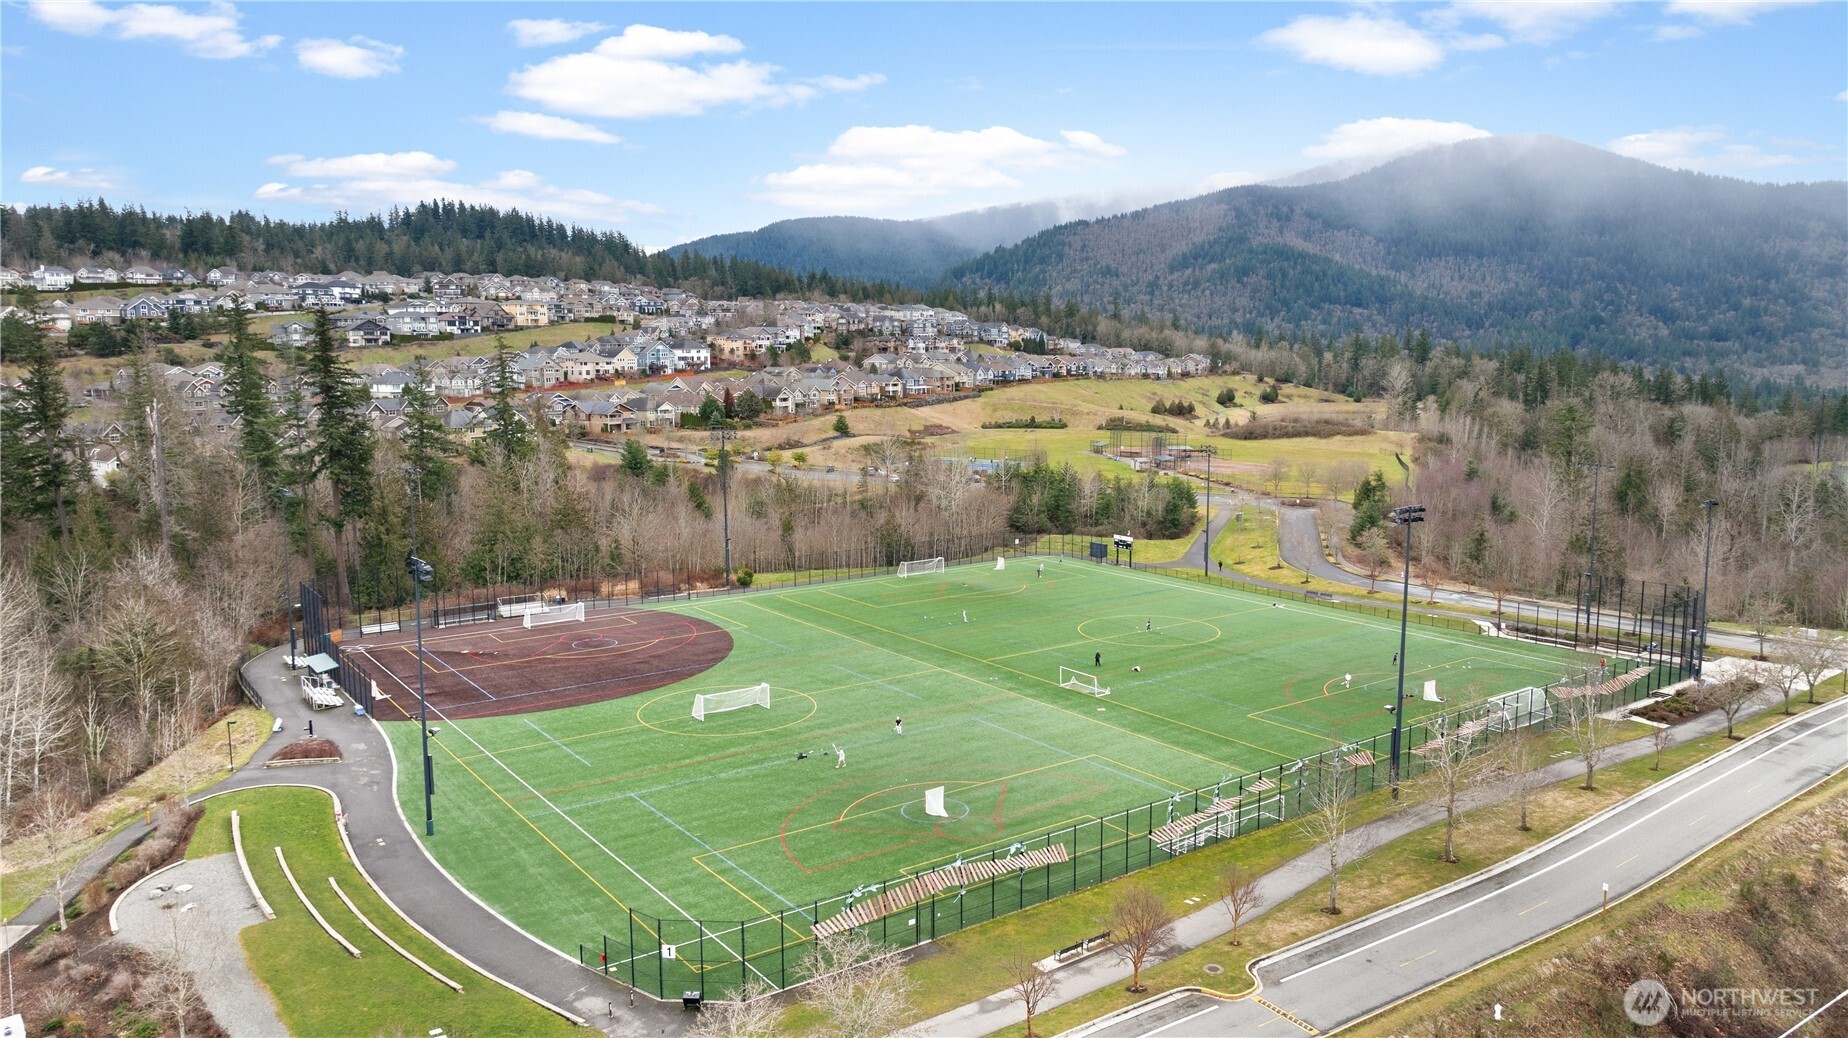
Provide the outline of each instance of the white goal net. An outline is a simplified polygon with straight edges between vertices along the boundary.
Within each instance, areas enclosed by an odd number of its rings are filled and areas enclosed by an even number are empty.
[[[900,563],[897,572],[897,576],[902,578],[924,574],[945,572],[945,561],[943,556],[931,559],[906,561]]]
[[[947,811],[945,807],[945,787],[937,786],[926,790],[924,800],[926,816],[942,818],[948,818]]]
[[[584,602],[577,602],[564,605],[556,605],[526,612],[522,618],[523,626],[529,629],[552,624],[571,622],[581,622],[585,620]]]
[[[524,615],[531,612],[545,609],[545,604],[540,594],[529,595],[498,598],[496,602],[496,616],[503,619]]]
[[[770,687],[767,682],[749,687],[721,692],[696,695],[692,710],[692,717],[702,720],[709,714],[756,706],[770,708]]]
[[[1095,696],[1107,696],[1111,690],[1100,685],[1095,675],[1062,666],[1059,672],[1059,683],[1061,687],[1080,691]]]

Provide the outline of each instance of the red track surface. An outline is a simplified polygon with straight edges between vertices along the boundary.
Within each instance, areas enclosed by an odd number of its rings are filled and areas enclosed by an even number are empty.
[[[513,620],[426,632],[423,641],[425,695],[431,710],[450,720],[533,712],[624,697],[684,680],[710,668],[731,653],[731,635],[711,622],[676,613],[653,610],[622,610],[588,615],[585,622],[560,623],[529,630]],[[379,690],[391,698],[374,706],[374,713],[385,721],[415,717],[418,672],[414,635],[399,635],[387,640],[362,642],[346,649],[370,666]]]

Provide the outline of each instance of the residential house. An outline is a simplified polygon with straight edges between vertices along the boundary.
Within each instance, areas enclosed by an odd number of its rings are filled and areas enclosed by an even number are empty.
[[[102,295],[79,300],[72,307],[72,320],[77,324],[107,323],[114,324],[123,321],[123,300],[110,295]]]
[[[32,272],[31,279],[33,286],[40,291],[64,291],[70,289],[73,283],[72,271],[60,266],[49,266],[41,265]]]
[[[118,450],[109,444],[100,444],[87,449],[86,456],[92,479],[97,486],[107,487],[111,476],[121,469]]]
[[[689,339],[677,339],[669,344],[673,358],[673,366],[675,370],[690,371],[703,371],[710,369],[712,356],[711,348],[705,344]]]
[[[144,286],[152,286],[161,284],[162,278],[159,271],[144,265],[138,265],[130,267],[122,273],[121,280],[131,285]]]
[[[6,267],[0,267],[0,286],[9,289],[14,289],[25,283],[26,277],[17,270]]]
[[[120,274],[114,267],[85,265],[78,268],[73,279],[78,284],[116,284],[123,280]]]
[[[242,277],[234,267],[225,266],[211,268],[206,275],[206,283],[213,286],[223,286],[240,281]]]
[[[272,326],[268,337],[269,341],[279,346],[300,348],[308,345],[313,340],[313,322],[306,320],[292,320],[278,323]]]
[[[123,304],[121,312],[123,320],[165,320],[168,312],[168,304],[165,298],[151,294],[141,294]]]
[[[432,278],[430,282],[430,293],[433,298],[440,300],[455,300],[461,298],[465,292],[462,282],[450,276],[443,275]]]
[[[390,345],[392,338],[391,330],[385,322],[375,318],[367,318],[353,324],[346,329],[346,343],[351,348],[370,348]]]
[[[199,279],[193,275],[186,268],[163,268],[160,273],[163,281],[168,284],[185,285],[193,285],[198,283]]]

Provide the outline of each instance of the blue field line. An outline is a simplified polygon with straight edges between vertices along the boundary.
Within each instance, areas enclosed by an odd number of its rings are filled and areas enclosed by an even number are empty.
[[[1122,771],[1090,758],[1089,755],[1080,755],[1048,744],[982,718],[974,718],[980,723],[1062,755],[1074,761],[1082,761],[1130,780],[1160,790],[1167,795],[1183,791],[1177,787],[1163,786],[1127,772]]]
[[[829,664],[835,668],[864,682],[878,685],[922,701],[923,697],[882,680],[864,675],[838,664]]]
[[[796,911],[813,924],[815,918],[731,860],[677,823],[636,794],[627,794],[644,807],[732,868],[791,909]]]
[[[739,632],[758,639],[785,651],[786,652],[794,652],[797,651],[788,646],[762,635],[747,627],[740,627]]]
[[[587,766],[591,766],[589,762],[540,728],[529,720],[524,720],[528,725],[548,740]]]

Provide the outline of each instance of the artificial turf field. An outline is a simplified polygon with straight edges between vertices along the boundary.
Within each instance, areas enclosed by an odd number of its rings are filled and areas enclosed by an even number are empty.
[[[733,638],[731,655],[697,677],[623,698],[521,715],[437,721],[434,855],[461,883],[530,932],[567,951],[625,922],[624,908],[667,918],[743,920],[823,901],[859,886],[892,879],[1375,735],[1389,728],[1399,626],[1390,620],[1082,561],[1020,559],[998,572],[988,562],[905,579],[891,576],[662,606],[722,626]],[[1413,625],[1407,652],[1407,720],[1486,696],[1556,680],[1587,661],[1573,652]],[[399,759],[399,796],[409,819],[422,814],[416,725],[386,724]],[[773,704],[692,718],[694,694],[770,682]],[[1061,665],[1096,674],[1111,694],[1101,698],[1058,686]],[[924,789],[945,785],[948,820],[922,812]],[[1436,678],[1446,705],[1415,700],[1425,678]],[[831,744],[846,749],[846,768],[837,767]]]

